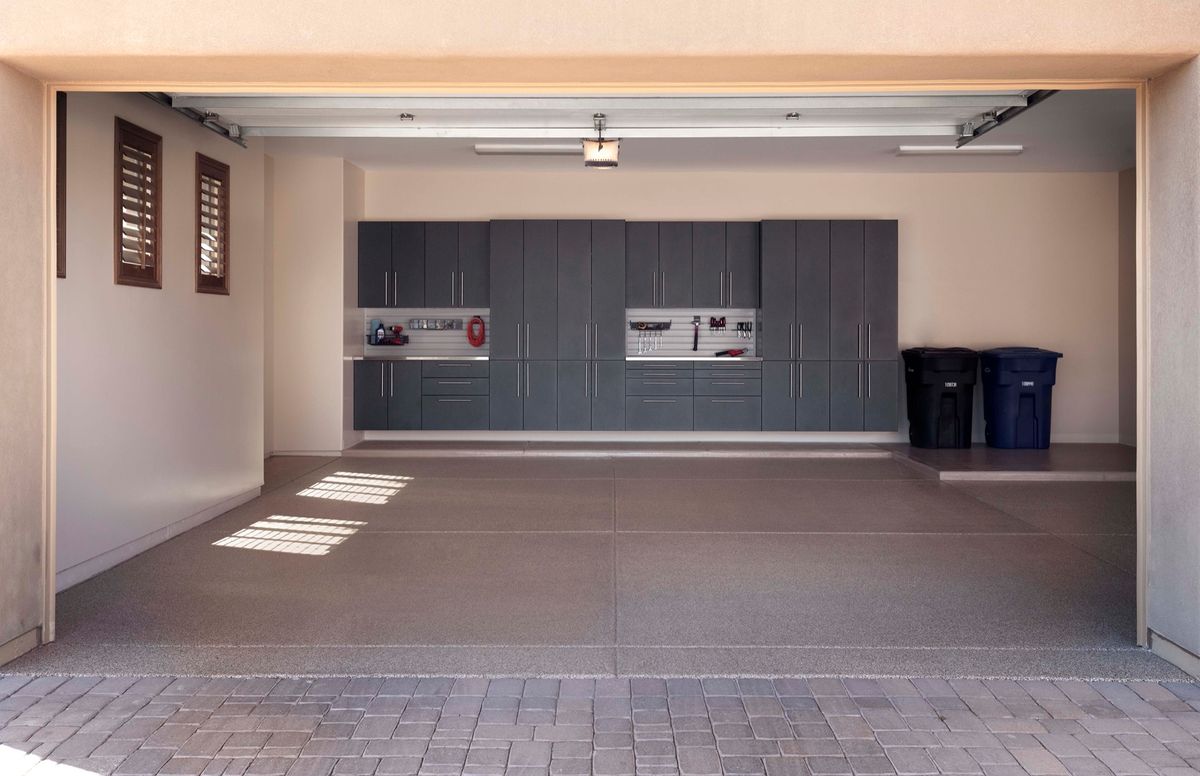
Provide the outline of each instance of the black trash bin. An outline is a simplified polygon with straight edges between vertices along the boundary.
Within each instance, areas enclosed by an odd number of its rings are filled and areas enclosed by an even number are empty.
[[[920,448],[969,448],[971,444],[974,390],[978,368],[978,352],[963,348],[911,348],[903,351],[906,385],[910,444]]]
[[[1064,355],[1058,352],[1028,347],[1007,347],[983,351],[981,355],[986,441],[989,446],[1000,448],[1025,448],[1044,449],[1050,446],[1052,389],[1055,383],[1057,361]]]

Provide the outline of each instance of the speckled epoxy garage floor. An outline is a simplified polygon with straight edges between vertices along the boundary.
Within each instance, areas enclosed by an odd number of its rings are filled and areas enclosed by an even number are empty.
[[[922,479],[889,458],[513,458],[274,459],[265,495],[60,595],[58,641],[5,668],[30,673],[253,675],[408,674],[475,675],[828,675],[1025,676],[1175,679],[1181,674],[1134,644],[1133,483],[949,485]]]

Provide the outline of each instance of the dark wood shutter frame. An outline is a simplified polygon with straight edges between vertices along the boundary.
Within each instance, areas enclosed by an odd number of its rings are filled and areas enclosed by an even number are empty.
[[[229,294],[230,169],[228,165],[197,153],[196,158],[196,291],[200,293]]]
[[[162,227],[161,197],[162,177],[162,137],[118,117],[115,121],[114,210],[114,282],[119,284],[161,289],[161,249]]]

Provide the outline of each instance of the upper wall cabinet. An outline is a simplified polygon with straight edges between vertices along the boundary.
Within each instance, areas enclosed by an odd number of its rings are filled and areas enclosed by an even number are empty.
[[[692,227],[692,306],[707,308],[757,308],[759,303],[759,261],[760,247],[759,224],[755,222],[693,222]]]
[[[359,254],[358,301],[360,307],[487,307],[489,303],[489,228],[487,222],[359,222]]]
[[[759,305],[759,227],[757,222],[629,222],[626,227],[626,306],[633,308],[657,307],[672,308],[753,308]]]
[[[830,357],[834,360],[893,360],[897,358],[898,274],[896,221],[832,221],[830,230]]]

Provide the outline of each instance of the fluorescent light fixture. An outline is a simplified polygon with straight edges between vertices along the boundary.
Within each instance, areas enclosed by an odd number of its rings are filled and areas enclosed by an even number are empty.
[[[610,169],[618,166],[619,139],[583,139],[582,144],[585,166],[600,169]]]
[[[551,155],[575,156],[582,153],[582,148],[578,143],[573,142],[569,143],[478,143],[474,145],[474,150],[477,155],[529,155],[534,156]]]
[[[937,155],[952,156],[1009,155],[1017,155],[1022,153],[1024,149],[1023,145],[987,145],[972,144],[960,147],[951,145],[925,146],[904,145],[897,147],[896,156],[933,156]]]

